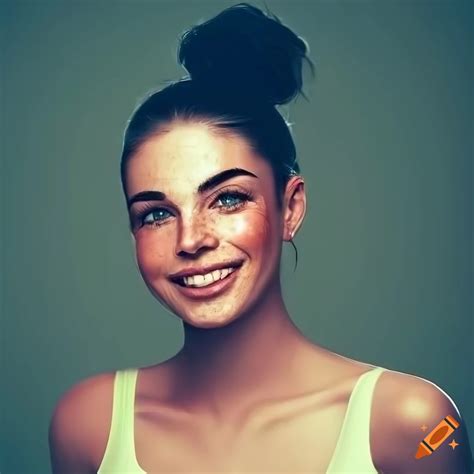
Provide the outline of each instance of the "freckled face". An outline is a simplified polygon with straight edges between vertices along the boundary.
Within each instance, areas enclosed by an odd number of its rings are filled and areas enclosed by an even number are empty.
[[[278,281],[282,239],[282,216],[276,205],[273,177],[270,165],[254,153],[243,138],[235,136],[218,136],[202,124],[179,124],[167,132],[145,142],[129,162],[127,173],[127,199],[142,191],[161,191],[167,198],[160,201],[137,202],[132,205],[129,212],[136,249],[136,258],[141,275],[152,294],[174,313],[191,325],[198,327],[217,327],[226,325],[269,296]],[[196,300],[184,296],[179,286],[170,280],[170,275],[190,266],[201,266],[230,261],[237,259],[244,261],[231,285],[221,294],[205,299]],[[243,168],[257,176],[235,176],[215,186],[201,194],[197,192],[198,186],[212,176],[231,168]]]

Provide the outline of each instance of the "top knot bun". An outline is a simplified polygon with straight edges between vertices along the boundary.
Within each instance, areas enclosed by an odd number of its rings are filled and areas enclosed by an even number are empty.
[[[244,95],[250,99],[268,102],[274,105],[288,103],[299,93],[306,97],[302,91],[302,63],[304,58],[308,62],[313,73],[313,64],[306,55],[308,47],[306,42],[281,23],[279,19],[273,15],[273,19],[267,16],[259,9],[246,3],[240,3],[224,10],[213,18],[186,31],[181,37],[178,55],[179,62],[188,72],[193,81],[198,81],[210,88],[223,89]]]

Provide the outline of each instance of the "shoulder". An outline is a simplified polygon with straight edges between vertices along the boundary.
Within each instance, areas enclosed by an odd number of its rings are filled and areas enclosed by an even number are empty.
[[[51,417],[48,431],[51,461],[54,472],[93,472],[97,468],[96,463],[97,457],[105,452],[112,412],[113,394],[113,387],[115,372],[108,372],[88,377],[78,382],[61,395],[55,406]]]
[[[465,422],[451,397],[433,382],[416,376],[390,370],[386,370],[381,375],[374,392],[372,407],[371,448],[376,465],[384,472],[455,473],[471,473],[471,454]],[[418,459],[414,458],[419,444],[448,414],[459,422],[459,426],[431,455]],[[457,444],[454,448],[448,444],[454,439]]]

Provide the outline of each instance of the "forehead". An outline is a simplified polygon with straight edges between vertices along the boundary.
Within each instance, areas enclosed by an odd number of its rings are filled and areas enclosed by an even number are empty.
[[[269,164],[255,153],[245,139],[236,135],[218,135],[202,124],[181,124],[175,126],[165,133],[152,137],[146,141],[128,163],[127,178],[127,190],[129,196],[144,190],[158,189],[170,192],[178,187],[194,191],[198,185],[211,176],[225,169],[237,167],[246,169],[252,172],[264,181],[269,179],[271,172]]]

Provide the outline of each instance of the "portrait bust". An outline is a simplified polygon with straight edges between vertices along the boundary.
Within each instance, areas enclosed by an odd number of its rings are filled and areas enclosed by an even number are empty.
[[[291,244],[304,223],[308,205],[305,178],[300,168],[292,129],[278,109],[303,94],[303,67],[314,69],[307,42],[275,16],[245,2],[229,7],[210,19],[191,28],[181,37],[178,59],[189,75],[149,94],[133,112],[126,126],[120,165],[122,189],[128,214],[137,267],[146,286],[155,299],[183,323],[184,346],[171,358],[149,366],[101,373],[75,384],[58,402],[49,428],[53,472],[231,472],[424,472],[469,473],[471,454],[464,421],[451,397],[429,380],[349,358],[318,345],[297,328],[284,301],[281,280],[282,246]],[[444,421],[444,438],[430,443],[419,430],[421,424],[433,428]],[[437,450],[440,442],[456,430],[457,450]],[[91,410],[98,415],[92,420],[84,414]],[[427,451],[415,458],[417,448]]]

